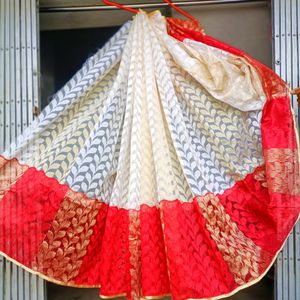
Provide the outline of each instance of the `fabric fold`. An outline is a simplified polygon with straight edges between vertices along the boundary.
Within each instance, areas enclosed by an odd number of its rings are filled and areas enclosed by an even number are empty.
[[[99,52],[87,60],[82,69],[56,94],[37,120],[0,157],[0,253],[27,270],[58,284],[80,287],[100,287],[100,295],[108,297],[124,296],[128,299],[157,298],[169,295],[175,300],[194,299],[217,299],[228,296],[260,280],[272,265],[299,216],[300,208],[300,181],[299,150],[288,91],[284,82],[272,71],[241,51],[203,34],[196,23],[161,16],[158,11],[150,14],[140,11],[131,22],[126,23]]]

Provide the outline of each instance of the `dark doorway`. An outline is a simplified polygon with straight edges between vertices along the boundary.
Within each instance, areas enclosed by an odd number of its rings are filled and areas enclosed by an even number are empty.
[[[61,88],[81,67],[86,60],[100,49],[118,29],[120,27],[107,27],[105,28],[94,28],[86,29],[66,30],[44,31],[41,32],[40,40],[41,62],[41,93],[42,109],[49,103],[51,96]]]

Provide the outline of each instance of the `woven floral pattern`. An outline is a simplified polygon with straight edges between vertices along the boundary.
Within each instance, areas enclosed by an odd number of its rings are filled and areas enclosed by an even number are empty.
[[[271,266],[296,222],[300,213],[299,147],[286,84],[275,73],[240,50],[205,35],[197,22],[165,18],[157,11],[150,14],[140,11],[116,33],[106,45],[87,61],[74,77],[54,96],[52,101],[32,124],[0,157],[0,252],[13,261],[47,280],[68,286],[100,288],[100,295],[106,297],[120,296],[136,300],[147,298],[152,299],[169,295],[175,300],[198,299],[218,299],[228,296],[260,280]]]

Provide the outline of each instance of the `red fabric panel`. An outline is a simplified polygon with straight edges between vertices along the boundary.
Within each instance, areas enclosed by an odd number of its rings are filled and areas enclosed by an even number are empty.
[[[101,251],[103,243],[103,238],[105,229],[106,217],[109,209],[108,205],[103,203],[100,209],[96,219],[96,223],[93,229],[93,235],[92,235],[87,249],[87,253],[84,258],[78,275],[74,280],[75,283],[82,285],[100,286],[100,275],[102,267],[101,260]]]
[[[221,254],[214,243],[205,227],[205,221],[199,211],[197,203],[181,203],[178,200],[174,201],[162,201],[161,206],[167,256],[169,269],[171,289],[173,299],[202,298],[208,298],[231,291],[237,286]]]
[[[100,295],[111,296],[127,293],[130,286],[129,261],[128,244],[129,230],[129,219],[128,210],[122,209],[115,207],[110,207],[107,214],[104,233],[103,237],[102,248],[97,250],[101,251],[101,258],[100,263],[101,269],[100,274],[101,284]]]
[[[63,198],[68,188],[66,185],[60,185],[56,179],[47,177],[43,171],[38,171],[34,168],[29,168],[15,184],[11,186],[10,190],[8,191],[0,202],[0,250],[24,265],[30,267],[33,258],[48,229]]]
[[[153,296],[166,294],[170,293],[169,277],[168,274],[163,232],[159,208],[155,207],[150,207],[146,205],[142,205],[140,210],[141,236],[141,259],[142,263],[141,265],[142,287],[143,295]]]
[[[291,110],[290,99],[289,97],[282,97],[274,99],[269,99],[266,103],[263,109],[262,121],[261,125],[263,149],[277,148],[283,148],[296,149],[298,148],[296,139],[294,123],[292,114]]]
[[[219,199],[234,222],[236,222],[240,230],[248,237],[263,249],[275,255],[282,245],[293,226],[299,214],[299,202],[297,202],[298,208],[291,203],[290,202],[288,207],[280,207],[280,198],[285,196],[274,195],[270,196],[268,192],[268,189],[263,187],[260,182],[256,181],[253,174],[249,174],[244,181],[240,181],[231,189],[227,190],[224,194],[218,195]],[[274,201],[273,197],[277,197],[274,207]]]

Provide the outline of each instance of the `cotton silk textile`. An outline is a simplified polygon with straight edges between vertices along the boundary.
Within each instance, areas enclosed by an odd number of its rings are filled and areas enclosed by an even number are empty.
[[[49,280],[63,285],[91,287],[100,287],[100,294],[109,297],[124,295],[130,300],[171,295],[173,299],[205,299],[226,296],[258,281],[272,264],[299,215],[300,206],[299,154],[295,128],[286,84],[272,71],[242,52],[202,34],[197,24],[175,19],[166,19],[158,12],[147,14],[141,11],[117,33],[101,50],[88,60],[82,68],[53,99],[37,119],[0,158],[0,251],[11,260]]]

